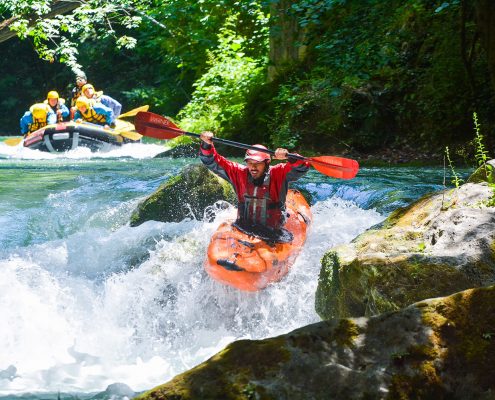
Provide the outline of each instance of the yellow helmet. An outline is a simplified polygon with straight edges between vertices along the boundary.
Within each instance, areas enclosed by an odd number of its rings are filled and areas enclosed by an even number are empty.
[[[52,99],[59,99],[59,95],[57,91],[49,91],[47,95],[47,100]]]
[[[90,99],[89,99],[84,96],[81,96],[77,98],[76,102],[76,106],[79,110],[81,106],[82,107],[90,108],[91,104],[91,103]]]
[[[88,84],[83,85],[82,89],[82,93],[83,93],[88,89],[93,89],[94,91],[94,86],[92,84],[86,83]]]
[[[30,107],[30,112],[31,112],[34,119],[45,119],[48,111],[47,109],[47,105],[42,103],[36,103]]]

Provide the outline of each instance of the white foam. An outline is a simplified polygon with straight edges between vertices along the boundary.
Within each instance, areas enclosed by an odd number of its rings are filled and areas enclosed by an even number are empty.
[[[0,344],[0,373],[0,394],[34,392],[100,392],[113,382],[124,382],[136,391],[152,388],[203,361],[231,342],[240,338],[257,339],[278,335],[319,320],[314,310],[314,294],[317,283],[321,257],[333,245],[348,242],[360,232],[383,219],[376,211],[361,209],[351,202],[333,198],[313,205],[314,221],[305,246],[296,263],[286,278],[257,293],[241,292],[213,281],[204,271],[203,263],[209,238],[219,224],[236,213],[234,209],[216,210],[217,218],[209,223],[192,220],[175,223],[148,222],[137,227],[122,226],[116,229],[88,226],[68,237],[18,249],[6,259],[0,261]],[[8,368],[13,367],[17,370],[14,378]]]
[[[79,147],[74,150],[60,153],[51,153],[27,148],[23,147],[22,142],[16,146],[10,146],[0,141],[0,158],[8,158],[30,160],[49,160],[66,158],[71,159],[109,158],[128,157],[138,159],[151,158],[167,149],[163,145],[140,143],[129,143],[115,148],[107,152],[92,152],[89,148],[83,147]]]

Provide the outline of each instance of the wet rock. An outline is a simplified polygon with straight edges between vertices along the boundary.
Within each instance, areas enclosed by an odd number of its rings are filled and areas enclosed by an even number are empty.
[[[469,183],[477,183],[486,182],[490,184],[495,184],[495,160],[490,160],[485,164],[481,166],[471,175],[467,181]]]
[[[348,244],[331,249],[323,258],[316,296],[316,311],[323,318],[368,316],[399,309],[422,299],[448,295],[457,291],[495,283],[495,193],[487,183],[476,184],[468,183],[456,189],[428,195],[406,208],[394,211],[385,222],[368,230]]]
[[[129,400],[135,398],[136,394],[129,386],[123,383],[115,383],[108,386],[104,392],[102,392],[91,398],[91,400]]]
[[[278,337],[262,340],[242,340],[234,342],[205,362],[162,385],[142,394],[139,399],[167,400],[212,399],[289,399],[293,400],[336,399],[489,399],[495,392],[495,382],[493,378],[493,364],[495,360],[495,286],[460,292],[449,297],[426,300],[412,305],[402,310],[368,318],[333,319],[310,325]]]
[[[199,145],[198,141],[184,135],[168,141],[167,145],[169,149],[155,156],[154,158],[162,158],[166,157],[177,158],[197,158],[199,151]]]
[[[236,198],[232,187],[229,183],[210,172],[207,168],[200,164],[196,164],[185,168],[179,175],[170,179],[159,187],[157,191],[143,201],[132,214],[130,222],[131,226],[137,226],[148,220],[152,220],[166,222],[179,222],[186,218],[192,218],[203,219],[205,208],[219,201],[226,201],[232,204],[236,204]]]

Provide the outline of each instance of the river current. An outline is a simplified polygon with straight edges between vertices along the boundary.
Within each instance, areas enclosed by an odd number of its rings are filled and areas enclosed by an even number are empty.
[[[320,320],[314,309],[314,295],[317,285],[321,257],[331,247],[348,242],[371,226],[380,222],[395,208],[406,205],[426,193],[443,188],[443,168],[363,168],[355,179],[346,181],[329,178],[313,170],[296,184],[312,193],[314,219],[304,248],[288,275],[282,280],[257,293],[241,292],[213,281],[204,271],[203,263],[209,238],[219,224],[236,213],[234,208],[210,208],[216,216],[212,222],[204,222],[201,215],[193,215],[179,223],[147,222],[137,227],[129,227],[129,218],[138,203],[186,166],[200,161],[196,159],[152,158],[165,149],[159,144],[129,144],[109,153],[99,154],[80,149],[66,154],[54,155],[6,145],[0,141],[0,399],[23,398],[91,397],[115,383],[124,384],[134,392],[148,390],[207,359],[233,341],[240,339],[259,339],[276,336]]]

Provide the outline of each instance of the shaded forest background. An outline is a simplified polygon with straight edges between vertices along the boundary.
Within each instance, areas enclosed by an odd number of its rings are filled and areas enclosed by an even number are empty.
[[[134,49],[116,48],[111,36],[83,36],[78,45],[78,59],[90,82],[122,103],[124,111],[148,103],[152,111],[175,118],[182,128],[196,132],[207,129],[213,130],[220,136],[246,143],[263,143],[271,147],[282,146],[302,152],[349,155],[360,157],[383,154],[396,161],[424,158],[442,161],[444,146],[449,146],[459,158],[469,161],[475,147],[470,144],[474,137],[473,111],[477,113],[488,148],[493,156],[495,129],[495,6],[491,0],[432,1],[428,0],[344,0],[256,1],[246,2],[202,0],[197,2],[156,0],[147,7],[148,17],[133,33],[138,45]],[[0,43],[0,105],[0,134],[18,134],[20,117],[32,103],[43,100],[49,90],[57,90],[66,98],[76,78],[72,69],[55,58],[50,61],[41,60],[30,37],[24,40],[14,37]]]

